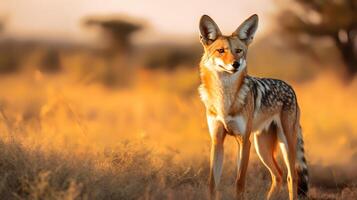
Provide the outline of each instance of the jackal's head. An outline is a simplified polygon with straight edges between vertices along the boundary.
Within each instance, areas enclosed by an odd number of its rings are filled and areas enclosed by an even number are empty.
[[[243,22],[231,35],[227,36],[223,35],[215,22],[209,16],[205,15],[201,17],[199,26],[200,30],[200,36],[201,42],[204,48],[204,55],[202,59],[201,64],[202,65],[210,70],[220,72],[226,72],[232,74],[238,72],[242,72],[246,67],[246,59],[248,47],[252,41],[258,25],[258,16],[255,14],[250,17]]]

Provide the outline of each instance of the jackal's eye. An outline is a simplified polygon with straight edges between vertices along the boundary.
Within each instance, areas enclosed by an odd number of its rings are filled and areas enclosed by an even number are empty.
[[[240,53],[244,50],[240,49],[236,49],[235,51],[236,53]]]
[[[224,53],[225,52],[224,48],[221,48],[216,50],[220,53]]]

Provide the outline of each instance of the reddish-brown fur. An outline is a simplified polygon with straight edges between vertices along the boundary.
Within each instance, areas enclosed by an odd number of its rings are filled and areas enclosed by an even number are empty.
[[[215,196],[222,169],[224,146],[224,141],[227,134],[234,136],[240,147],[240,161],[238,165],[236,184],[237,198],[244,198],[245,179],[248,163],[251,143],[250,138],[251,133],[257,129],[262,133],[255,136],[256,148],[261,160],[271,173],[272,179],[272,184],[267,198],[273,197],[279,190],[282,180],[282,172],[276,161],[276,152],[278,140],[281,146],[288,171],[288,185],[290,200],[297,199],[297,172],[295,168],[295,164],[297,149],[297,138],[300,127],[299,120],[299,110],[293,89],[282,81],[270,79],[262,80],[248,76],[246,62],[247,50],[256,30],[258,19],[255,14],[249,18],[230,36],[223,36],[213,20],[207,16],[202,17],[200,23],[201,39],[204,49],[204,54],[200,62],[201,83],[200,90],[201,98],[206,107],[207,119],[212,142],[210,172],[210,185],[211,197]],[[306,162],[303,158],[303,168],[306,169]],[[304,184],[308,184],[306,179]]]

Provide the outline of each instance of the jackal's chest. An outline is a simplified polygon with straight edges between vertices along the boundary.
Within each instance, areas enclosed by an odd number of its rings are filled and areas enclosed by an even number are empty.
[[[223,117],[223,116],[216,115],[218,116],[212,116],[210,121],[209,119],[208,122],[211,127],[210,123],[214,124],[218,122],[219,123],[221,123],[224,127],[226,132],[231,135],[238,136],[243,136],[248,133],[247,132],[247,131],[252,132],[259,132],[266,129],[270,126],[271,123],[275,122],[276,124],[280,124],[280,120],[279,116],[275,114],[273,115],[265,115],[261,113],[257,114],[259,115],[254,115],[252,119],[251,120],[250,128],[251,129],[247,130],[248,122],[248,117],[243,114],[244,113],[239,113],[239,114],[232,116],[231,115]]]
[[[242,115],[238,115],[234,116],[230,116],[226,117],[223,123],[227,124],[225,125],[227,133],[233,135],[242,135],[242,136],[246,134],[247,122],[246,117]]]
[[[215,125],[218,123],[222,124],[226,132],[231,135],[241,135],[241,136],[245,135],[247,127],[247,118],[243,115],[228,116],[212,115],[208,115],[208,125],[211,133],[211,131],[213,131]]]

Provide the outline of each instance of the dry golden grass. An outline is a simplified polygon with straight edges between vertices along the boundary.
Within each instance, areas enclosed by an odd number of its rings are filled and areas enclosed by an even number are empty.
[[[80,84],[67,74],[49,76],[37,72],[11,75],[0,78],[0,196],[4,199],[198,199],[207,199],[208,154],[210,142],[208,136],[203,107],[198,98],[196,90],[198,83],[198,71],[183,70],[174,72],[156,72],[140,71],[130,88],[116,90],[108,89],[98,84]],[[302,84],[292,84],[296,90],[302,111],[302,124],[305,136],[307,153],[311,171],[312,187],[310,195],[312,199],[356,199],[357,164],[357,107],[356,82],[347,87],[331,75],[323,75],[315,80]],[[270,177],[266,169],[257,161],[257,157],[253,154],[248,174],[248,199],[263,199],[270,182]],[[235,143],[228,137],[225,159],[224,173],[221,188],[223,199],[232,199],[234,195],[235,161]],[[284,191],[282,199],[287,197]]]

